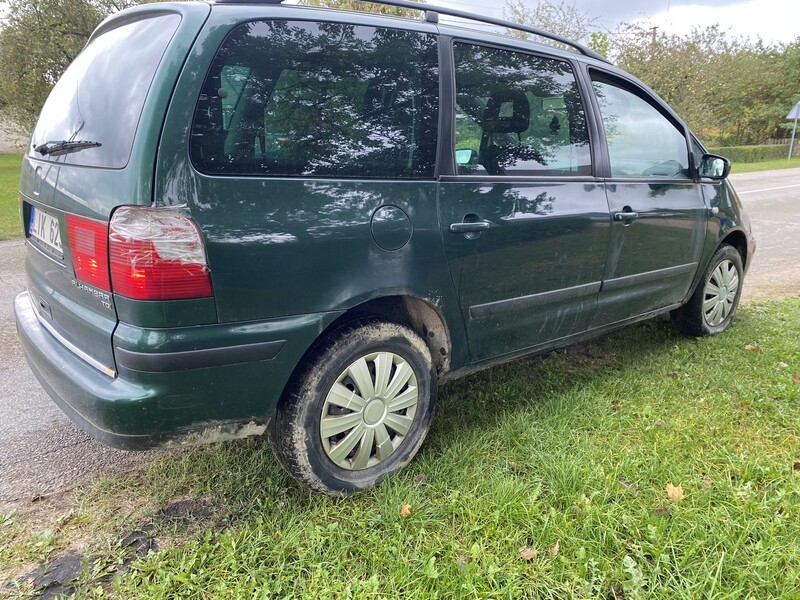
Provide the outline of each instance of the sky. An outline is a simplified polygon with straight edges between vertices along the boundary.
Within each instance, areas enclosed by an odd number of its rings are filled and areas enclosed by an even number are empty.
[[[591,17],[597,17],[596,26],[602,31],[614,31],[618,23],[640,21],[650,27],[655,26],[669,33],[688,34],[694,26],[703,27],[719,23],[722,29],[735,36],[744,36],[753,39],[759,36],[767,43],[788,43],[800,35],[800,0],[569,0],[565,0],[566,4],[574,3],[577,8]],[[463,0],[456,2],[444,0],[427,0],[431,3],[447,5],[453,8],[502,18],[503,0]],[[535,0],[524,0],[531,5],[535,5]]]

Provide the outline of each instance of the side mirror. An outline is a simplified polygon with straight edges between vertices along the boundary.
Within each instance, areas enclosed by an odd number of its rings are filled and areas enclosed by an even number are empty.
[[[466,149],[456,149],[455,154],[455,158],[457,166],[470,166],[477,165],[478,157],[478,152],[473,149],[470,148]]]
[[[729,175],[731,168],[731,164],[729,160],[723,157],[711,154],[704,154],[700,160],[698,168],[699,177],[717,180],[723,180]]]

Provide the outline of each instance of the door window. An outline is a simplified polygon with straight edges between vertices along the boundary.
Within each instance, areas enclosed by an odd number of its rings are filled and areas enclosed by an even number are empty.
[[[232,31],[216,54],[198,101],[192,130],[191,155],[195,166],[204,173],[215,174],[380,178],[433,178],[438,128],[438,53],[435,35],[392,29],[343,24],[261,20],[243,24]]]
[[[595,79],[593,85],[600,107],[607,143],[612,177],[625,178],[666,178],[685,179],[690,178],[687,144],[684,135],[669,119],[650,103],[638,95],[614,83],[600,79]]]
[[[584,111],[573,70],[568,62],[499,49],[456,42],[454,49],[456,84],[456,126],[455,155],[459,174],[515,175],[524,176],[590,175],[591,171],[589,139]]]

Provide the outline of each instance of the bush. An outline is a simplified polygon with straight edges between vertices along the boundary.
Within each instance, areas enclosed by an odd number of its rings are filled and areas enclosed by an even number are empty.
[[[788,154],[789,145],[756,145],[754,146],[731,146],[725,147],[709,148],[708,152],[728,158],[733,163],[751,163],[772,160],[777,160],[786,158]],[[793,155],[800,155],[800,144],[796,143],[794,148]]]

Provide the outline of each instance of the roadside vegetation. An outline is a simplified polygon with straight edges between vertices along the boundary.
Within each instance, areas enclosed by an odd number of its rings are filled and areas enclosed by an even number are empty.
[[[254,440],[169,453],[139,472],[108,477],[64,498],[45,499],[0,516],[0,574],[20,586],[14,595],[33,591],[20,577],[37,566],[70,557],[80,573],[77,588],[80,596],[131,598],[230,597],[433,597],[786,598],[800,595],[800,347],[800,297],[779,302],[744,306],[729,332],[712,338],[692,339],[678,335],[662,320],[650,321],[591,342],[491,369],[443,387],[429,440],[411,466],[373,491],[343,499],[315,496],[299,489],[279,470],[266,443]]]
[[[21,236],[21,227],[19,222],[18,197],[19,178],[21,163],[21,155],[0,155],[0,241]]]
[[[733,163],[731,171],[733,173],[746,173],[779,169],[796,168],[800,168],[800,158],[794,158],[791,160],[784,159],[764,161],[751,163]]]

